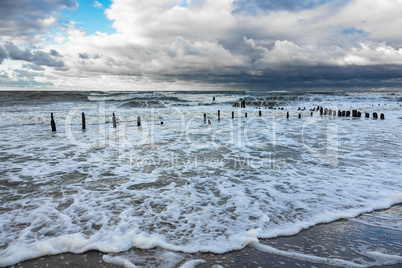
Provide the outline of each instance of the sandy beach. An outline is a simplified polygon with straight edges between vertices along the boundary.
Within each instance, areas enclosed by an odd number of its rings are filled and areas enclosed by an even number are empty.
[[[223,254],[199,253],[195,254],[175,253],[175,258],[170,259],[161,259],[161,253],[167,251],[162,249],[141,250],[137,249],[132,249],[124,253],[124,257],[120,254],[106,254],[96,251],[92,251],[81,254],[74,254],[68,253],[44,257],[23,262],[14,266],[19,268],[26,267],[99,267],[109,268],[118,267],[337,267],[341,266],[348,267],[347,262],[344,266],[339,260],[348,261],[352,264],[362,265],[352,261],[361,258],[367,262],[360,267],[401,267],[401,263],[378,265],[373,260],[359,254],[355,248],[365,246],[368,252],[372,248],[401,247],[402,230],[390,229],[377,227],[372,224],[359,223],[362,218],[376,217],[373,212],[362,215],[354,219],[340,220],[325,224],[316,225],[293,236],[268,239],[261,239],[260,244],[269,246],[285,252],[291,252],[302,253],[302,256],[292,257],[262,251],[251,245],[239,251],[234,251]],[[391,215],[393,219],[402,219],[402,205],[398,204],[386,210],[380,211],[383,215]],[[114,259],[114,262],[125,259],[127,262],[120,265],[105,262],[104,259],[112,259],[115,255],[121,257]],[[321,263],[322,259],[312,259],[316,257],[321,257],[332,261],[334,263]],[[309,256],[314,256],[308,261]]]

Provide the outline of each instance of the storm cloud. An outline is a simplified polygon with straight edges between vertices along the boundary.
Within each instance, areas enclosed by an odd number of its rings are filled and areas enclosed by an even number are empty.
[[[98,84],[99,88],[107,84],[133,86],[134,80],[138,89],[147,84],[160,83],[193,83],[217,85],[224,87],[258,88],[262,89],[282,87],[397,86],[402,83],[402,33],[399,29],[402,24],[402,2],[398,0],[377,1],[373,0],[288,0],[282,1],[264,0],[238,0],[234,1],[198,0],[187,1],[187,6],[182,6],[183,0],[161,0],[157,1],[135,0],[113,0],[110,6],[97,8],[105,8],[105,17],[111,21],[116,34],[101,33],[89,34],[79,28],[79,22],[67,22],[62,33],[55,34],[54,41],[31,48],[28,41],[23,46],[18,34],[38,40],[49,30],[49,26],[59,21],[62,8],[77,9],[76,1],[60,0],[31,2],[22,8],[22,0],[12,2],[7,0],[5,6],[9,13],[0,19],[0,34],[14,38],[19,42],[13,42],[5,38],[0,49],[0,63],[6,59],[25,62],[24,68],[39,72],[53,70],[44,77],[49,81],[57,81],[58,85],[77,87]],[[16,30],[12,33],[7,31],[7,25]],[[25,15],[27,20],[17,19]],[[26,27],[27,33],[21,32]]]

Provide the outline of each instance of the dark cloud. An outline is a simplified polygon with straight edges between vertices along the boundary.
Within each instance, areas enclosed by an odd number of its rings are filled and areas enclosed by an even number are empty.
[[[90,57],[86,54],[88,53],[79,53],[79,58],[83,59],[87,59]]]
[[[11,59],[16,60],[21,60],[30,62],[33,60],[33,56],[31,52],[28,49],[22,50],[12,42],[6,42],[5,45],[5,47]]]
[[[402,80],[402,65],[361,66],[351,65],[349,66],[326,66],[306,67],[290,66],[279,68],[266,69],[261,75],[252,75],[242,70],[237,74],[220,76],[218,75],[210,75],[200,76],[196,74],[179,75],[175,76],[171,75],[167,75],[159,77],[159,81],[172,81],[183,80],[198,83],[220,84],[232,88],[260,90],[288,88],[318,88],[357,87],[400,87]]]
[[[234,2],[236,8],[234,12],[238,12],[255,13],[259,10],[270,11],[278,11],[282,10],[293,11],[298,11],[306,9],[313,9],[323,5],[331,2],[334,3],[345,3],[351,1],[349,0],[290,0],[238,0]]]
[[[64,62],[62,61],[58,61],[54,59],[50,56],[50,54],[40,51],[38,51],[33,54],[33,58],[32,62],[38,65],[44,65],[50,67],[62,67],[64,66]]]
[[[0,64],[2,64],[2,63],[6,57],[7,55],[5,50],[0,46]]]
[[[51,55],[42,51],[36,51],[32,52],[27,49],[23,50],[21,49],[12,42],[6,42],[5,47],[7,51],[10,58],[14,60],[19,60],[29,62],[35,64],[39,66],[58,67],[59,68],[64,66],[64,62],[62,61],[55,60]]]
[[[52,49],[50,52],[50,55],[56,57],[62,57],[62,55],[60,55],[58,51]]]
[[[56,24],[60,17],[60,9],[65,8],[73,9],[77,8],[77,3],[73,0],[0,0],[0,34],[5,40],[9,39],[6,37],[27,39],[33,42],[35,38],[39,38],[39,34],[44,34],[46,30],[52,24],[52,19]]]

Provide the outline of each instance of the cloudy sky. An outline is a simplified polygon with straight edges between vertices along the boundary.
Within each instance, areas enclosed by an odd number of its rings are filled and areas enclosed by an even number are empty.
[[[400,87],[402,83],[402,0],[191,0],[0,0],[0,89],[22,88],[110,90],[140,90],[234,88],[275,90],[279,88],[300,87],[320,87],[325,88],[348,87]]]

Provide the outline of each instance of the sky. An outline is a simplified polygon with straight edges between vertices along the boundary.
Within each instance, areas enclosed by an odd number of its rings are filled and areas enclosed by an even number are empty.
[[[186,0],[0,0],[0,89],[108,90],[187,90],[218,89],[250,89],[273,90],[285,88],[402,88],[402,0]]]

